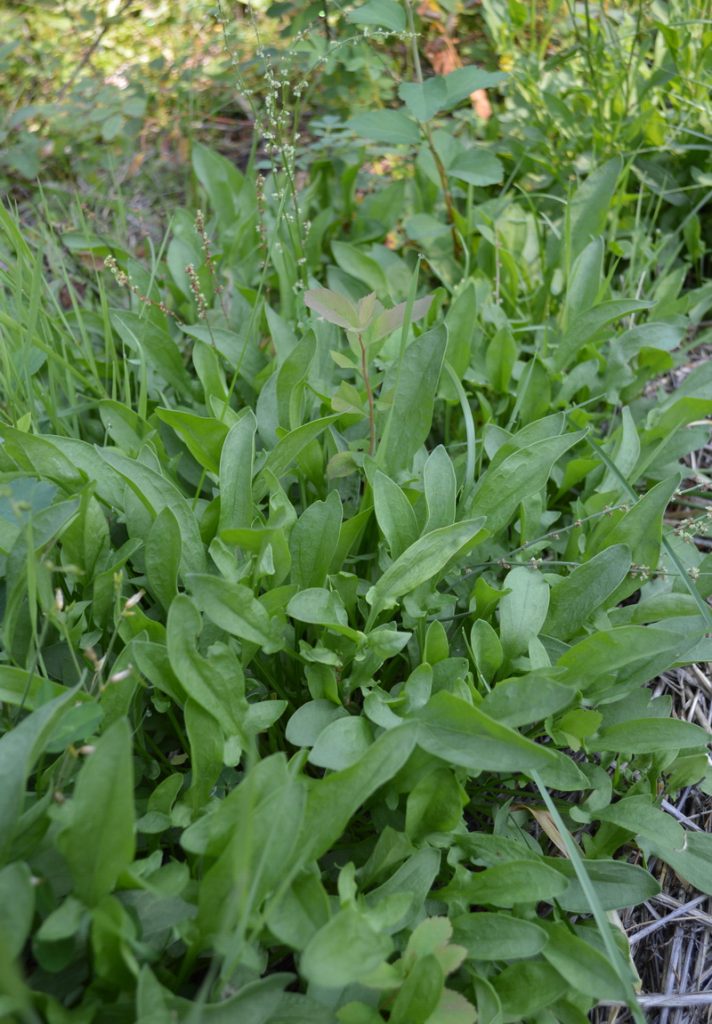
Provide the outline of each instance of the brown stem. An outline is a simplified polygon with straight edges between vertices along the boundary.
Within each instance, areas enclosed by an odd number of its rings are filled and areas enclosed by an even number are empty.
[[[437,169],[439,175],[448,217],[451,227],[451,232],[456,259],[461,254],[462,248],[460,239],[455,222],[455,213],[454,204],[447,180],[447,173],[445,168],[434,144],[429,126],[424,125],[426,138],[427,143]]]
[[[359,332],[357,336],[361,352],[361,369],[367,395],[369,412],[369,453],[372,457],[375,452],[376,433],[375,424],[375,412],[373,394],[370,383],[368,368],[366,347],[363,342],[362,336]]]

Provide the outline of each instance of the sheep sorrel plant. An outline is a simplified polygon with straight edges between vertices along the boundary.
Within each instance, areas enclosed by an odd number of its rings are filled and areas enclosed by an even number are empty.
[[[712,896],[712,834],[675,808],[679,791],[712,792],[708,724],[697,698],[687,721],[656,679],[712,659],[712,514],[706,449],[712,400],[712,363],[703,359],[712,289],[699,278],[707,250],[655,236],[654,191],[639,181],[631,161],[608,156],[553,192],[488,191],[504,178],[504,164],[474,140],[472,89],[507,89],[506,79],[468,68],[431,76],[418,66],[422,13],[387,0],[367,0],[346,24],[389,27],[404,45],[401,108],[355,114],[349,126],[296,147],[280,99],[289,84],[285,67],[269,81],[275,135],[245,171],[200,143],[192,147],[196,207],[175,209],[164,245],[138,253],[83,224],[61,237],[0,210],[0,1020],[36,1024],[584,1024],[596,1006],[641,1023],[652,1002],[637,973],[625,915],[659,895],[661,876]],[[382,143],[393,175],[378,173],[366,139]],[[327,60],[348,49],[325,37]]]

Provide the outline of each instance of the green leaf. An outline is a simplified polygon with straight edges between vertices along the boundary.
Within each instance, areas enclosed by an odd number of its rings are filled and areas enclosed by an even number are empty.
[[[366,754],[373,741],[372,729],[369,722],[361,716],[340,717],[326,726],[319,735],[308,757],[309,763],[324,768],[339,771],[350,767]]]
[[[494,719],[512,727],[527,725],[544,719],[569,705],[576,696],[576,692],[572,687],[563,685],[542,672],[532,672],[525,675],[503,680],[496,685],[484,698],[479,706],[481,710]]]
[[[220,508],[219,531],[235,528],[250,528],[253,522],[252,479],[255,450],[256,419],[252,411],[248,410],[245,414],[241,414],[228,433],[221,451],[219,472],[220,490]]]
[[[29,935],[33,921],[35,906],[35,891],[32,881],[32,875],[27,863],[17,861],[6,866],[0,870],[0,932],[5,942],[3,953],[11,958],[19,957]]]
[[[125,718],[114,723],[97,742],[95,750],[82,765],[76,782],[72,799],[68,807],[68,818],[57,838],[57,843],[70,869],[74,882],[74,893],[92,907],[114,888],[120,874],[132,863],[135,851],[132,753],[131,730]]]
[[[348,907],[338,912],[330,921],[315,934],[305,949],[300,962],[300,972],[312,984],[327,988],[341,988],[364,978],[382,964],[392,951],[392,941],[388,936],[380,934],[373,929],[364,915],[354,907]]]
[[[697,725],[677,719],[661,719],[646,718],[637,720],[628,720],[603,729],[596,737],[587,743],[588,749],[594,752],[611,751],[640,754],[695,748],[703,748],[710,743],[710,734]]]
[[[470,148],[457,156],[447,169],[448,176],[475,186],[482,187],[503,182],[504,169],[500,160],[486,149],[480,148]]]
[[[423,483],[427,512],[427,519],[423,533],[428,533],[433,530],[452,525],[455,519],[456,507],[457,485],[455,471],[451,460],[443,445],[438,445],[428,457],[423,468]]]
[[[388,293],[388,283],[385,273],[377,261],[353,245],[344,242],[334,241],[331,246],[334,257],[338,266],[348,274],[367,286],[372,292],[383,295]],[[364,328],[370,320],[360,308],[357,322]]]
[[[610,822],[632,833],[679,851],[685,847],[686,834],[681,825],[669,814],[654,805],[651,797],[640,795],[631,795],[623,798],[596,812],[593,816],[598,820]]]
[[[244,683],[240,676],[227,680],[214,661],[209,661],[198,652],[197,641],[202,629],[202,619],[196,606],[187,596],[180,594],[172,602],[167,619],[167,644],[170,666],[187,694],[220,723],[231,725],[237,734],[241,735],[245,712]],[[237,661],[233,669],[240,669]]]
[[[487,529],[494,535],[506,526],[523,500],[545,486],[554,465],[562,455],[581,440],[584,434],[580,432],[545,438],[511,453],[495,465],[490,466],[480,478],[470,500],[469,513],[487,516]]]
[[[296,746],[305,747],[312,747],[316,742],[320,734],[335,720],[346,717],[348,713],[343,707],[336,705],[325,699],[319,699],[310,701],[298,708],[290,718],[286,725],[285,736],[288,742]]]
[[[157,516],[165,507],[169,507],[179,524],[182,542],[181,568],[182,572],[202,572],[205,566],[205,553],[197,522],[189,503],[174,484],[154,470],[137,460],[133,460],[112,449],[102,449],[100,453],[103,459],[120,474],[134,493],[153,516]]]
[[[186,580],[198,608],[223,630],[239,638],[258,645],[267,653],[274,653],[282,648],[281,629],[276,622],[272,622],[265,608],[254,596],[252,591],[244,585],[229,582],[219,577],[201,574],[189,574]]]
[[[320,288],[307,290],[304,294],[305,305],[327,321],[348,330],[358,330],[362,327],[357,307],[348,297],[329,289]]]
[[[529,770],[555,763],[555,757],[551,752],[492,719],[480,710],[448,692],[443,691],[434,695],[425,707],[416,713],[418,724],[417,742],[422,749],[453,764],[475,771],[508,772]]]
[[[173,428],[201,467],[214,474],[218,474],[222,448],[228,433],[228,427],[218,419],[201,416],[188,412],[162,408],[155,409],[157,417]]]
[[[412,752],[415,744],[415,732],[411,724],[405,724],[382,734],[359,761],[350,767],[313,782],[308,795],[303,832],[299,844],[303,861],[321,857],[341,835],[348,822],[362,804],[379,788],[391,779],[403,766]]]
[[[347,121],[347,126],[356,134],[371,141],[385,143],[389,145],[417,145],[420,141],[420,131],[417,124],[410,118],[399,111],[393,110],[380,110],[354,116]]]
[[[549,940],[543,948],[543,956],[562,976],[575,991],[599,1000],[627,1000],[627,991],[614,968],[599,950],[575,934],[566,925],[545,921],[542,925]]]
[[[436,956],[430,954],[420,958],[400,989],[390,1012],[389,1020],[390,1024],[424,1024],[431,1019],[431,1015],[438,1005],[444,988],[444,972]]]
[[[289,541],[292,560],[291,581],[301,589],[323,586],[337,548],[343,513],[340,497],[337,491],[331,491],[325,501],[314,502],[306,508],[292,529]]]
[[[624,299],[615,299],[601,303],[575,318],[564,332],[557,346],[553,359],[553,364],[556,370],[562,370],[568,366],[582,347],[595,338],[604,327],[625,316],[650,308],[652,303],[646,300]]]
[[[657,882],[644,868],[621,861],[609,859],[582,859],[581,863],[603,910],[617,910],[636,905],[656,895],[661,890]],[[591,905],[579,882],[574,865],[566,858],[548,858],[544,861],[569,879],[569,885],[566,891],[557,897],[557,902],[562,909],[570,913],[581,914],[591,914]]]
[[[0,790],[0,857],[4,857],[13,837],[17,822],[22,812],[26,781],[37,759],[41,754],[57,723],[65,713],[70,702],[77,697],[78,687],[74,687],[44,704],[0,737],[0,776],[4,782]]]
[[[336,413],[304,424],[281,437],[275,446],[269,453],[260,471],[257,475],[254,482],[254,497],[258,502],[266,495],[270,487],[270,476],[280,479],[290,471],[299,454],[329,426],[339,418],[340,414]]]
[[[420,538],[405,551],[383,574],[374,586],[368,591],[366,598],[372,608],[369,621],[371,625],[380,612],[395,605],[397,599],[424,583],[439,577],[453,559],[471,549],[485,535],[481,528],[484,522],[482,518],[466,520],[431,532]]]
[[[568,988],[567,983],[553,967],[545,962],[536,960],[509,965],[493,979],[492,983],[501,1003],[504,1022],[519,1022],[532,1016],[558,999]]]
[[[424,333],[407,347],[403,355],[388,371],[383,386],[383,395],[389,394],[392,400],[382,438],[377,453],[377,461],[389,476],[393,477],[402,469],[409,469],[414,455],[426,440],[431,429],[435,397],[447,343],[447,330],[443,324]]]
[[[427,122],[446,106],[448,99],[448,89],[445,77],[437,75],[427,79],[421,83],[401,83],[398,90],[398,95],[402,99],[411,115],[421,122]]]
[[[566,640],[575,635],[587,621],[594,611],[606,602],[625,578],[630,568],[631,561],[628,548],[621,544],[617,544],[605,549],[577,568],[567,577],[551,589],[548,614],[542,629],[544,634]]]
[[[418,536],[418,526],[412,505],[399,486],[378,469],[373,478],[372,485],[374,501],[374,510],[379,527],[386,540],[392,558],[396,559],[415,542]]]
[[[150,367],[155,370],[166,384],[170,385],[181,398],[190,399],[192,395],[191,381],[183,362],[180,350],[166,328],[151,322],[147,317],[128,311],[114,311],[110,315],[112,325],[126,345],[141,356]]]
[[[178,522],[170,507],[166,506],[158,515],[152,525],[146,540],[145,560],[146,574],[149,589],[158,599],[165,610],[169,608],[171,602],[177,593],[177,585],[180,566],[182,549],[180,529]]]
[[[549,585],[538,570],[523,566],[513,568],[506,576],[504,582],[505,593],[499,605],[500,629],[500,638],[505,656],[511,659],[527,651],[530,641],[538,636],[547,615],[549,600]]]
[[[346,20],[353,24],[372,25],[389,29],[396,33],[404,30],[406,26],[405,14],[402,6],[394,0],[367,0],[367,2],[352,10],[347,15]]]
[[[648,856],[657,856],[671,867],[681,879],[702,892],[712,895],[712,834],[694,831],[686,831],[683,849],[675,848],[667,844],[664,838],[657,839],[648,837],[640,844]]]
[[[448,109],[469,97],[474,90],[492,88],[505,80],[507,76],[501,72],[487,72],[473,65],[469,65],[455,70],[445,76],[448,96],[447,105]]]
[[[603,233],[617,182],[623,167],[623,159],[617,156],[591,172],[587,179],[579,186],[570,201],[568,211],[569,257],[573,260],[594,238]]]
[[[542,928],[530,921],[499,913],[479,911],[475,913],[467,913],[453,918],[454,934],[454,941],[465,946],[471,959],[478,961],[513,960],[533,958],[543,948],[547,941],[547,936]]]
[[[537,860],[527,859],[525,860],[513,860],[487,868],[475,874],[470,874],[468,880],[458,879],[454,884],[458,890],[470,903],[502,907],[512,907],[516,904],[523,903],[551,902],[567,890],[567,879],[556,870]]]

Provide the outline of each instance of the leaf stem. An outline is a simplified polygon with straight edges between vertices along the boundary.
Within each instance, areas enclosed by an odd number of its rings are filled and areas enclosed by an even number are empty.
[[[369,455],[373,456],[375,452],[376,440],[375,415],[374,399],[369,376],[366,345],[364,344],[362,334],[358,332],[357,336],[361,352],[361,370],[367,395],[369,414]]]

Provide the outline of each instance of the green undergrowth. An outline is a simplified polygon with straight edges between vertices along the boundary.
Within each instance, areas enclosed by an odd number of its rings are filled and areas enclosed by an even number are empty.
[[[685,830],[660,802],[690,784],[710,791],[706,730],[675,717],[670,696],[654,696],[647,684],[673,667],[712,659],[712,559],[693,540],[710,532],[706,477],[688,458],[708,442],[712,363],[699,359],[712,303],[697,209],[708,186],[696,180],[679,221],[657,230],[669,206],[629,154],[592,159],[574,181],[555,176],[549,192],[499,186],[507,158],[457,126],[472,88],[508,88],[501,75],[465,67],[460,78],[407,81],[389,110],[358,115],[330,158],[292,146],[274,109],[273,171],[263,176],[195,143],[191,163],[202,209],[176,209],[165,242],[138,255],[80,219],[70,232],[23,228],[11,210],[0,211],[0,719],[0,1017],[6,1021],[287,1024],[582,1024],[598,1001],[620,1001],[640,1020],[636,976],[618,914],[660,891],[649,864],[661,861],[693,888],[712,894],[710,834]],[[379,141],[396,151],[389,177],[365,168],[366,146]],[[395,16],[388,4],[369,2],[370,17]]]

